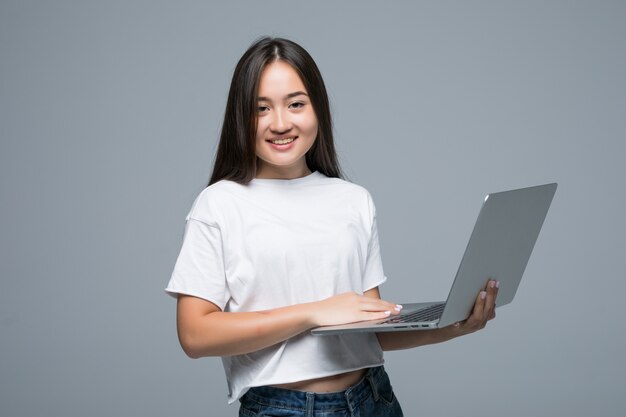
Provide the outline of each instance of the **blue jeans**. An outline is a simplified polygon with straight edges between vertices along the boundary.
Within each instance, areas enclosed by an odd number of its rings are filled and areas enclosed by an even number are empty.
[[[251,388],[240,400],[241,404],[239,412],[239,417],[386,417],[402,417],[403,413],[393,391],[387,374],[382,366],[370,368],[361,381],[342,392],[326,393],[316,393],[297,391],[266,386]]]

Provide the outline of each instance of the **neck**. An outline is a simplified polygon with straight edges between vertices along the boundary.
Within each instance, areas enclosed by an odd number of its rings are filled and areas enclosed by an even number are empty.
[[[292,179],[301,178],[310,175],[312,172],[305,163],[301,166],[295,167],[270,167],[262,165],[259,166],[256,173],[256,178],[263,179]]]

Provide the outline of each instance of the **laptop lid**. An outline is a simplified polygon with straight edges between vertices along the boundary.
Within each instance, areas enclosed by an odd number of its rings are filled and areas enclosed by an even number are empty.
[[[502,306],[511,302],[517,290],[556,190],[557,183],[543,185],[489,194],[484,201],[446,302],[446,306],[439,321],[438,327],[444,327],[455,322],[465,320],[470,314],[478,292],[490,278],[501,282],[495,306]]]

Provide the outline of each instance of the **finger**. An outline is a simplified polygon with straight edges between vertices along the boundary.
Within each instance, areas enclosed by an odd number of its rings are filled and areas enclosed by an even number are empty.
[[[493,291],[494,295],[494,308],[495,308],[497,297],[497,296],[499,292],[500,285],[500,281],[498,280],[496,280],[495,283],[495,287]]]
[[[495,318],[495,312],[497,305],[496,300],[497,302],[497,298],[499,291],[500,282],[496,280],[494,281],[493,282],[493,286],[491,286],[490,290],[492,298],[491,302],[487,305],[489,310],[488,315],[488,320],[491,320],[494,316]]]
[[[495,310],[495,300],[497,292],[496,284],[497,286],[497,281],[493,280],[490,280],[487,285],[484,312],[483,321],[486,322]]]
[[[368,311],[389,311],[393,314],[399,314],[403,306],[387,301],[368,297],[363,297],[363,300],[361,300],[361,306],[363,310]]]
[[[466,320],[462,321],[453,323],[448,327],[451,328],[455,337],[465,334],[473,332],[475,330],[473,325]]]
[[[475,302],[472,313],[468,318],[465,323],[471,327],[478,327],[483,321],[485,304],[486,296],[486,291],[481,291],[478,295]]]
[[[391,314],[391,311],[387,310],[388,311],[378,312],[368,312],[363,314],[363,320],[379,320],[388,318]]]

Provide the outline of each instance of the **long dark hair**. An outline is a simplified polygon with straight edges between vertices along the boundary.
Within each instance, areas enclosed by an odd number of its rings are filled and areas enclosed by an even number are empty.
[[[215,158],[213,170],[208,186],[224,178],[246,185],[256,176],[256,164],[255,141],[257,121],[257,103],[259,80],[262,72],[268,64],[277,61],[285,62],[294,68],[299,75],[309,95],[318,123],[318,132],[315,142],[305,156],[308,168],[312,171],[318,171],[329,177],[343,178],[337,159],[332,132],[332,122],[328,97],[320,71],[312,58],[305,49],[290,40],[279,38],[263,37],[253,43],[240,59],[235,69],[231,83],[217,152]]]

